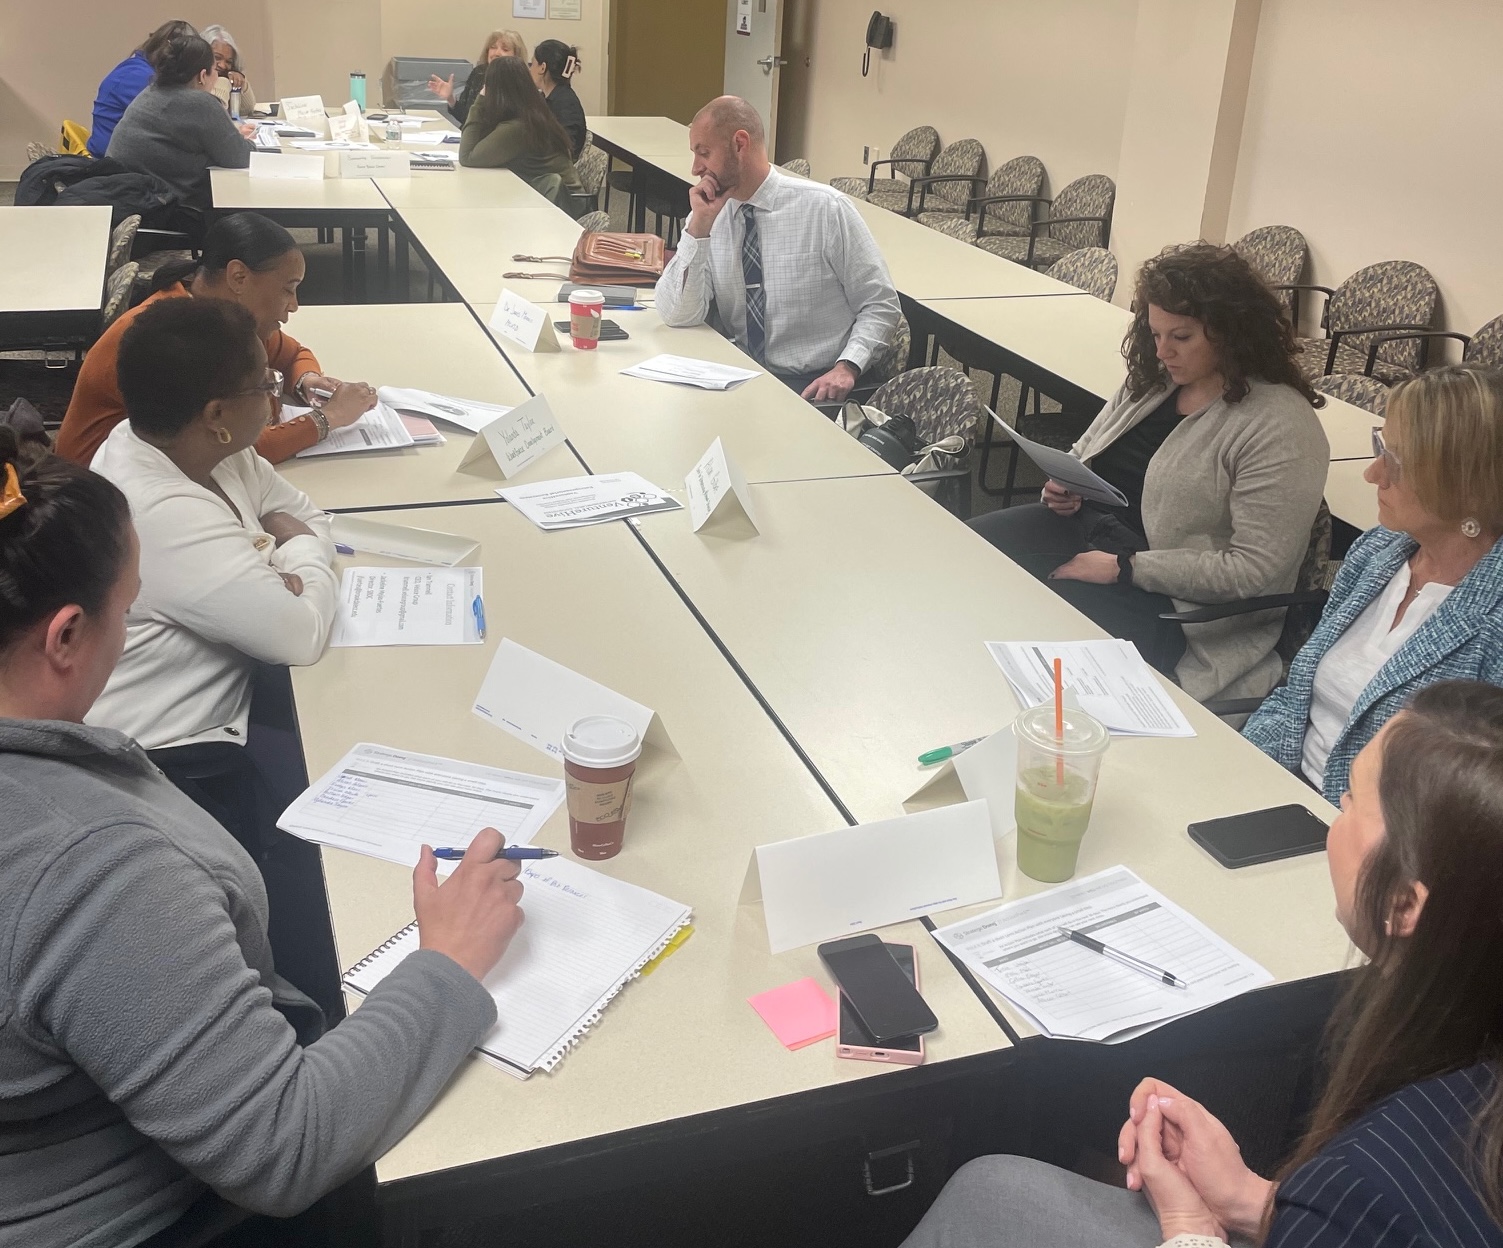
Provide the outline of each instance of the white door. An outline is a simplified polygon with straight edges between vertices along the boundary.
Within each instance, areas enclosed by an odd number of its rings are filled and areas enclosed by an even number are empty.
[[[758,110],[766,130],[769,155],[776,160],[775,147],[778,90],[780,82],[783,0],[727,0],[727,18],[724,93],[743,97]]]

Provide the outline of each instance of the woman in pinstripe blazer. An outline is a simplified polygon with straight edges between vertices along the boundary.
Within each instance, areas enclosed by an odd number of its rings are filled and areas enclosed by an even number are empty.
[[[1328,860],[1340,923],[1368,958],[1328,1028],[1329,1077],[1304,1140],[1275,1182],[1248,1170],[1229,1132],[1207,1109],[1164,1082],[1146,1078],[1134,1092],[1118,1144],[1128,1183],[1119,1189],[1021,1157],[981,1157],[959,1170],[903,1248],[1203,1248],[1260,1238],[1265,1248],[1503,1248],[1503,974],[1503,688],[1475,682],[1443,682],[1426,687],[1359,752],[1328,840]]]
[[[1418,688],[1443,679],[1472,679],[1503,685],[1503,388],[1503,375],[1469,365],[1430,370],[1392,390],[1383,429],[1374,431],[1375,459],[1364,475],[1377,489],[1380,526],[1359,538],[1347,555],[1319,624],[1290,667],[1287,683],[1270,696],[1244,726],[1244,735],[1266,753],[1338,802],[1345,788],[1352,759]]]

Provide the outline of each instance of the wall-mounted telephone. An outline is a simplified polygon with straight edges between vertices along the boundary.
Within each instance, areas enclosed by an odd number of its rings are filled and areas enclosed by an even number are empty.
[[[867,49],[863,57],[863,77],[867,76],[869,72],[871,50],[875,49],[879,51],[891,48],[893,42],[894,26],[893,20],[885,16],[879,11],[874,11],[869,20],[866,35]]]

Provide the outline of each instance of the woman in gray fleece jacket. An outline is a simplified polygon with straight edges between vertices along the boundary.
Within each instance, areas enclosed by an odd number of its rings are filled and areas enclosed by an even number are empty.
[[[0,1247],[125,1248],[174,1223],[193,1205],[222,1222],[242,1210],[280,1216],[299,1212],[390,1148],[424,1112],[495,1019],[494,1001],[478,980],[499,960],[521,921],[516,864],[493,860],[502,838],[488,829],[441,887],[427,850],[413,880],[421,944],[348,1018],[322,1036],[317,1007],[275,973],[268,944],[266,893],[256,866],[230,835],[165,779],[131,738],[81,723],[122,651],[126,611],[138,591],[138,548],[124,496],[105,479],[55,457],[23,464],[14,432],[0,426],[0,838],[5,864],[0,880]]]
[[[1263,696],[1277,684],[1283,667],[1275,648],[1282,629],[1282,609],[1185,626],[1158,618],[1161,613],[1291,591],[1306,552],[1328,472],[1329,446],[1312,406],[1320,401],[1295,365],[1293,334],[1273,293],[1233,249],[1200,243],[1170,249],[1142,265],[1134,298],[1135,317],[1124,344],[1128,379],[1071,450],[1128,499],[1126,508],[1089,502],[1050,480],[1039,504],[1006,509],[975,519],[974,528],[1114,636],[1134,641],[1147,660],[1198,699]]]

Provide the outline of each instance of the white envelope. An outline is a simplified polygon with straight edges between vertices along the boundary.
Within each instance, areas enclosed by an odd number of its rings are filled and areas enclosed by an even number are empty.
[[[757,847],[753,853],[740,900],[743,904],[762,900],[771,951],[776,954],[805,945],[844,936],[999,897],[1002,890],[987,803],[977,801]]]

